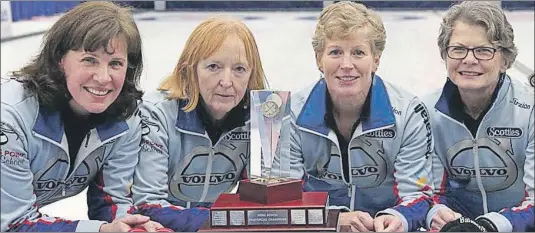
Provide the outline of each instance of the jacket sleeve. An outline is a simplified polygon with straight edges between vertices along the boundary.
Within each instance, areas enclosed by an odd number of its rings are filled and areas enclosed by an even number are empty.
[[[302,147],[300,133],[298,127],[296,123],[296,117],[293,112],[290,113],[291,117],[284,122],[283,126],[288,133],[289,143],[289,150],[286,150],[287,153],[289,153],[290,173],[290,177],[298,179],[302,179],[305,173],[304,160],[302,151]]]
[[[534,152],[534,132],[535,128],[534,121],[534,110],[532,110],[529,120],[529,125],[528,130],[529,134],[524,165],[524,172],[523,181],[525,185],[525,198],[518,206],[507,208],[505,208],[498,213],[491,212],[480,217],[483,218],[487,218],[496,226],[499,232],[508,232],[512,231],[517,232],[532,232],[535,230],[534,201],[534,173],[535,168],[534,163],[535,163]]]
[[[415,97],[406,111],[404,128],[402,132],[400,149],[394,162],[394,193],[398,199],[395,207],[378,212],[376,216],[382,214],[392,214],[401,218],[404,227],[404,231],[415,231],[419,228],[425,226],[425,222],[426,214],[430,208],[432,191],[430,169],[432,160],[434,143],[430,123],[430,117],[426,108],[422,102]]]
[[[432,220],[433,216],[437,213],[440,208],[450,208],[447,206],[452,206],[449,201],[445,193],[446,182],[448,181],[448,174],[445,168],[445,166],[440,159],[440,155],[437,154],[436,151],[433,151],[432,160],[432,179],[433,187],[432,208],[428,212],[426,218],[426,229],[431,229]]]
[[[96,221],[73,221],[57,218],[45,216],[38,212],[37,198],[34,193],[33,180],[33,174],[30,168],[31,160],[29,153],[29,144],[26,134],[32,132],[25,132],[22,130],[27,122],[23,122],[16,111],[11,107],[2,103],[1,108],[1,132],[0,136],[1,154],[1,167],[0,171],[1,183],[1,225],[0,229],[2,232],[9,231],[51,231],[66,232],[81,231],[85,232],[92,231],[99,231],[101,225],[106,222]]]
[[[132,214],[134,210],[133,201],[131,195],[131,186],[136,165],[138,164],[139,147],[141,140],[141,125],[139,116],[133,115],[128,121],[130,122],[128,131],[114,142],[113,151],[104,162],[103,166],[94,179],[89,185],[87,198],[89,219],[99,220],[111,222],[115,219],[124,217],[128,214]]]
[[[172,205],[166,201],[168,197],[168,167],[169,161],[167,124],[165,116],[161,110],[149,102],[145,102],[140,106],[140,111],[142,122],[142,130],[141,149],[139,157],[139,162],[135,170],[134,181],[132,189],[134,204],[137,208],[137,213],[148,216],[154,221],[158,222],[164,226],[178,232],[188,232],[197,231],[208,217],[208,209],[198,208],[185,209],[181,207]]]

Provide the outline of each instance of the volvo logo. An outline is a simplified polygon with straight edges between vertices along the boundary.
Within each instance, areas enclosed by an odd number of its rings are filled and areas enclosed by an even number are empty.
[[[248,152],[248,140],[238,140],[231,143],[224,141],[216,146],[212,152],[212,147],[202,146],[193,147],[190,151],[183,159],[179,161],[169,182],[169,192],[171,196],[182,201],[186,201],[195,202],[200,201],[206,183],[210,184],[206,199],[201,201],[213,201],[222,193],[228,190],[239,178],[240,174],[247,162],[248,154],[243,154]],[[236,132],[236,135],[245,135]],[[209,166],[211,170],[207,170]]]
[[[382,184],[386,178],[387,174],[387,162],[383,147],[382,141],[380,140],[365,138],[357,138],[352,141],[352,146],[350,150],[350,161],[351,163],[350,174],[352,178],[351,182],[360,188],[371,188],[376,187]],[[343,181],[342,163],[342,159],[339,154],[339,150],[334,144],[331,148],[331,152],[330,159],[324,168],[318,173],[318,178],[323,179],[338,180]]]
[[[479,190],[475,177],[478,172],[481,177],[486,191],[491,192],[505,189],[513,185],[517,178],[518,174],[517,166],[513,158],[514,155],[510,139],[496,138],[482,138],[478,140],[478,146],[479,172],[475,167],[474,162],[473,141],[468,139],[459,142],[449,149],[447,153],[447,164],[449,172],[454,180],[466,185],[466,189],[473,191]]]

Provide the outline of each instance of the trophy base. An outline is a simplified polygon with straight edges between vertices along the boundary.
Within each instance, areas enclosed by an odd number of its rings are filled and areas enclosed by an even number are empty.
[[[219,227],[211,227],[209,221],[205,222],[197,232],[340,232],[338,223],[339,215],[339,210],[330,210],[327,217],[327,221],[325,226],[250,226],[246,228],[240,227],[227,227],[223,228]]]
[[[209,218],[198,231],[280,231],[335,231],[339,230],[338,222],[339,210],[327,210],[328,202],[328,194],[325,192],[303,192],[302,199],[268,205],[240,200],[239,194],[221,194],[211,207]]]
[[[252,179],[240,181],[238,188],[239,198],[241,201],[245,201],[259,203],[267,205],[278,203],[302,199],[303,195],[302,188],[302,182],[300,179],[280,178],[273,178],[269,179],[263,178],[252,178]]]

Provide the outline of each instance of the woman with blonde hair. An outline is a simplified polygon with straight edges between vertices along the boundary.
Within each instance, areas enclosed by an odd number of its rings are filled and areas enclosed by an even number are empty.
[[[236,19],[223,17],[216,17],[204,21],[194,29],[188,40],[172,75],[165,79],[157,91],[145,95],[141,113],[144,130],[141,146],[140,161],[137,167],[132,190],[135,204],[139,209],[139,213],[149,216],[154,220],[176,231],[195,231],[206,219],[208,212],[202,208],[181,209],[193,207],[209,207],[221,193],[230,191],[243,176],[249,155],[249,111],[248,90],[264,89],[264,74],[256,42],[251,32],[244,23]],[[188,227],[183,227],[183,223],[187,223]]]
[[[433,140],[426,108],[416,96],[386,81],[376,74],[386,42],[386,33],[381,19],[378,14],[360,4],[349,2],[340,2],[328,6],[321,13],[317,23],[312,43],[316,56],[317,66],[323,77],[315,83],[292,96],[291,153],[294,176],[298,178],[304,177],[304,191],[328,191],[330,208],[341,209],[340,224],[354,231],[414,231],[425,225],[425,214],[429,208],[431,191],[429,173],[433,144]]]

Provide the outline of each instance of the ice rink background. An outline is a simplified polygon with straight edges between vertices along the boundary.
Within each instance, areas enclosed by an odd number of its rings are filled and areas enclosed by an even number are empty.
[[[189,34],[200,21],[213,15],[231,15],[242,19],[249,26],[256,38],[266,75],[272,89],[295,91],[316,81],[319,77],[311,44],[311,38],[315,24],[315,19],[319,12],[232,12],[226,13],[204,12],[146,12],[135,15],[142,35],[144,54],[144,71],[142,77],[142,88],[146,91],[151,91],[157,87],[161,79],[172,72]],[[443,85],[446,77],[444,64],[440,57],[436,43],[442,11],[380,11],[387,31],[387,42],[377,74],[385,79],[419,95],[427,93]],[[526,83],[526,78],[534,69],[534,11],[508,11],[508,18],[515,30],[515,42],[520,52],[513,67],[508,72],[512,77],[521,79]],[[10,71],[18,69],[36,55],[40,47],[42,35],[34,36],[1,43],[1,73],[3,77]],[[70,219],[87,219],[86,193],[84,192],[76,196],[43,207],[41,211],[52,216],[64,217]],[[58,17],[48,17],[36,20],[15,22],[13,26],[13,34],[23,34],[39,30],[46,30]]]

